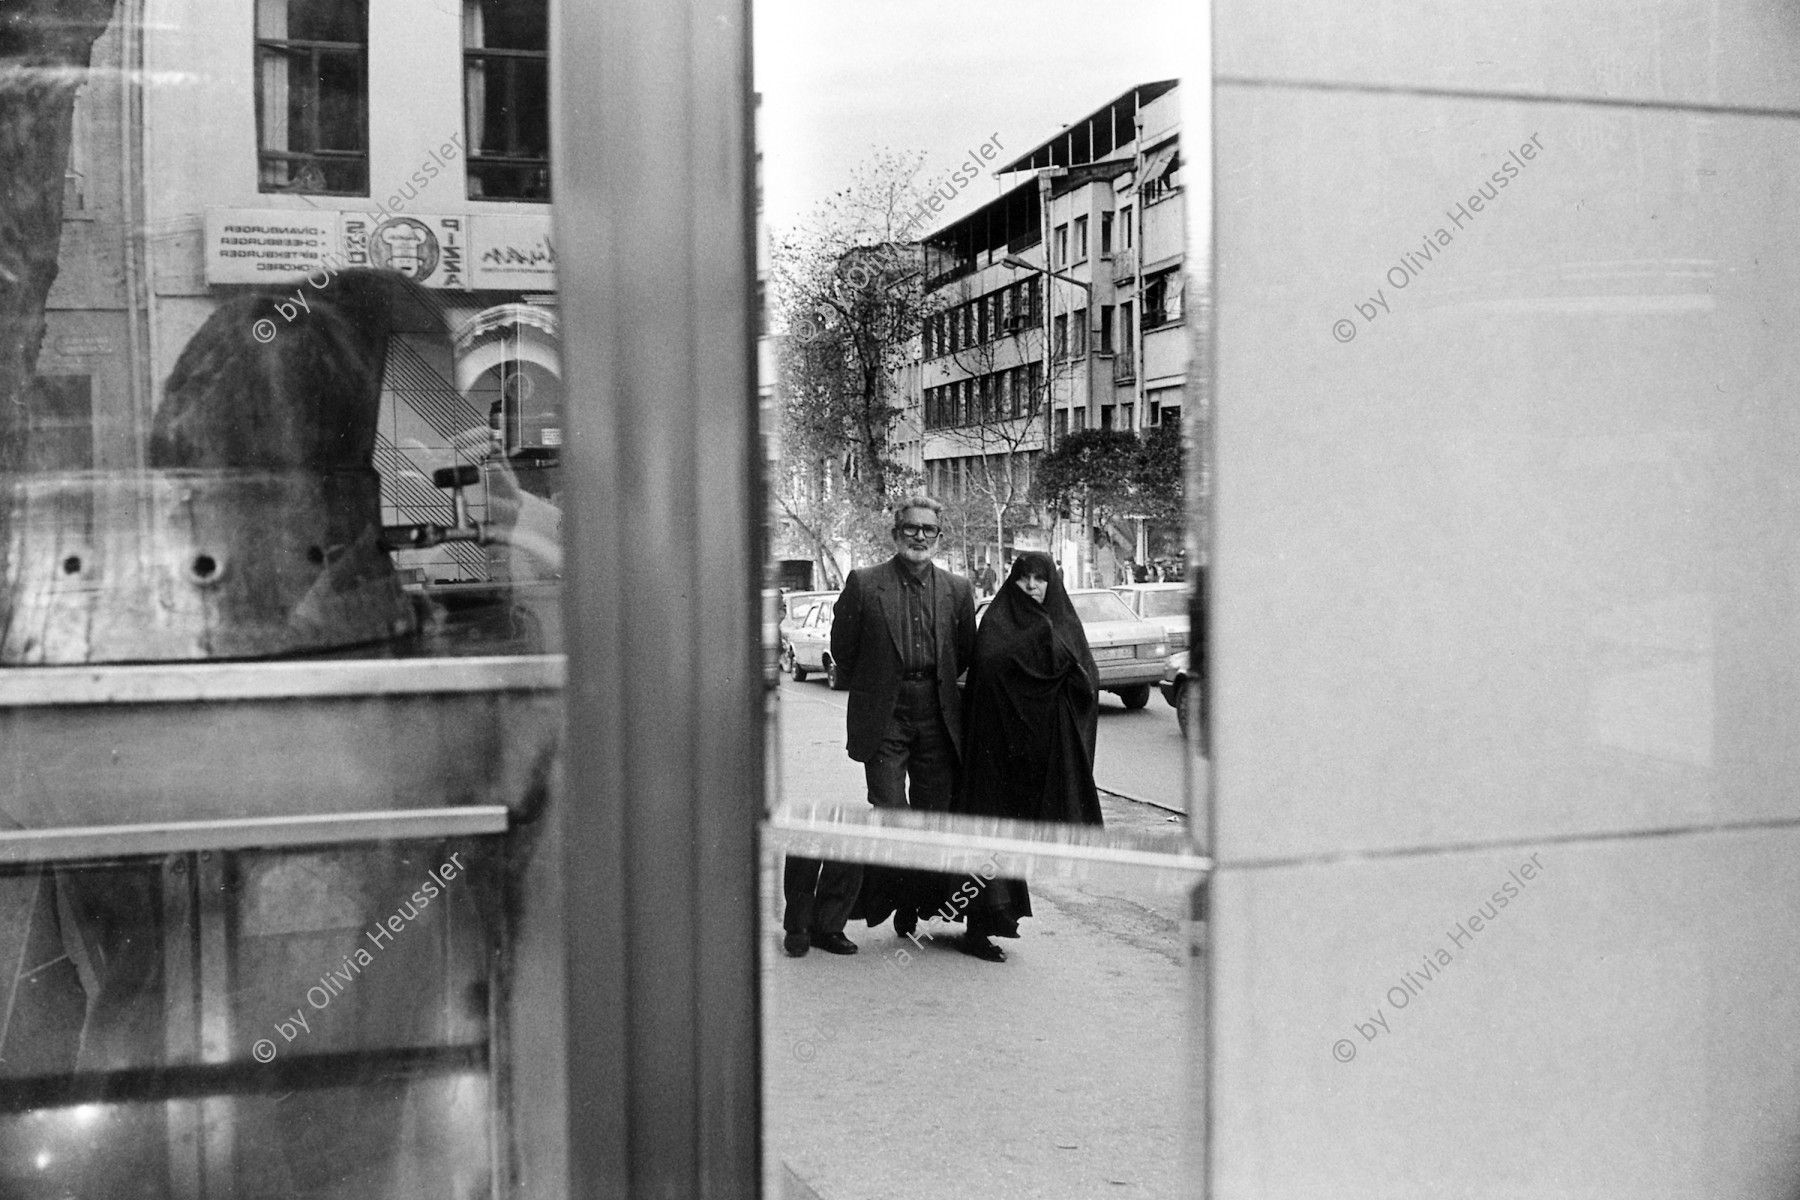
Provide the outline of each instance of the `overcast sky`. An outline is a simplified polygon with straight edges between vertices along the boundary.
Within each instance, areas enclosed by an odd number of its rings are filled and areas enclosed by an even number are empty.
[[[923,187],[944,180],[971,149],[998,134],[1003,151],[996,163],[1008,161],[1135,85],[1194,71],[1202,6],[1191,0],[1134,0],[1102,5],[1089,0],[758,0],[754,7],[756,88],[760,92],[766,217],[771,229],[789,228],[846,181],[852,168],[879,149],[924,152]],[[952,220],[999,194],[998,182],[986,175],[964,191],[944,217]]]

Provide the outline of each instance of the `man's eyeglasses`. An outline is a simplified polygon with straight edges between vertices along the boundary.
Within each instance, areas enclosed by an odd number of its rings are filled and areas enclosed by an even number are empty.
[[[934,525],[903,524],[898,527],[899,532],[909,538],[918,538],[929,541],[938,539],[941,534],[941,527]]]

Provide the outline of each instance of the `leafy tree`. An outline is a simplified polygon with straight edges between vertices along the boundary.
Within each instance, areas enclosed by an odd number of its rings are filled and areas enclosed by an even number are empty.
[[[1084,510],[1092,523],[1106,524],[1133,511],[1134,491],[1133,473],[1139,463],[1140,445],[1138,435],[1126,430],[1090,428],[1064,435],[1040,460],[1034,483],[1042,502],[1059,509]]]
[[[1164,423],[1144,431],[1140,440],[1134,472],[1133,515],[1150,521],[1180,524],[1185,520],[1185,499],[1182,427],[1179,423]]]
[[[1181,525],[1185,515],[1181,427],[1171,423],[1148,428],[1141,435],[1123,430],[1089,429],[1065,435],[1040,463],[1035,483],[1041,501],[1053,506],[1083,513],[1087,521],[1102,527],[1115,542],[1122,539],[1110,529],[1117,521],[1134,520]]]

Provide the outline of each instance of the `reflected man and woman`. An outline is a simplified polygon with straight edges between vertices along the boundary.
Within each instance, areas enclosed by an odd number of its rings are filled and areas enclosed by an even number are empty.
[[[942,505],[918,495],[895,509],[893,533],[897,554],[885,564],[852,572],[833,614],[832,653],[850,693],[846,720],[849,756],[864,764],[870,805],[1032,821],[1101,824],[1093,773],[1099,676],[1080,621],[1049,555],[1022,553],[976,629],[970,583],[931,564]],[[843,931],[847,920],[860,916],[872,927],[892,917],[896,934],[912,937],[922,916],[966,923],[956,948],[987,961],[1004,962],[1005,952],[990,939],[1018,936],[1018,921],[1033,914],[1024,880],[974,877],[977,886],[942,874],[789,857],[784,873],[784,949],[795,957],[815,946],[840,955],[858,951]],[[956,686],[966,669],[966,689]]]

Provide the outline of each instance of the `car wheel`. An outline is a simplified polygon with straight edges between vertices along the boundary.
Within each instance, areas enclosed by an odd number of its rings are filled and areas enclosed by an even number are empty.
[[[795,682],[804,682],[808,676],[807,670],[799,665],[793,648],[789,646],[786,653],[788,670]]]
[[[1147,683],[1121,689],[1117,692],[1125,707],[1129,710],[1141,709],[1147,706],[1150,698],[1150,687]]]
[[[1174,701],[1181,736],[1185,739],[1189,736],[1190,721],[1188,701],[1189,686],[1185,681],[1177,683],[1175,690]]]
[[[845,684],[840,675],[836,661],[827,661],[825,665],[826,669],[827,683],[830,690],[845,690]]]

